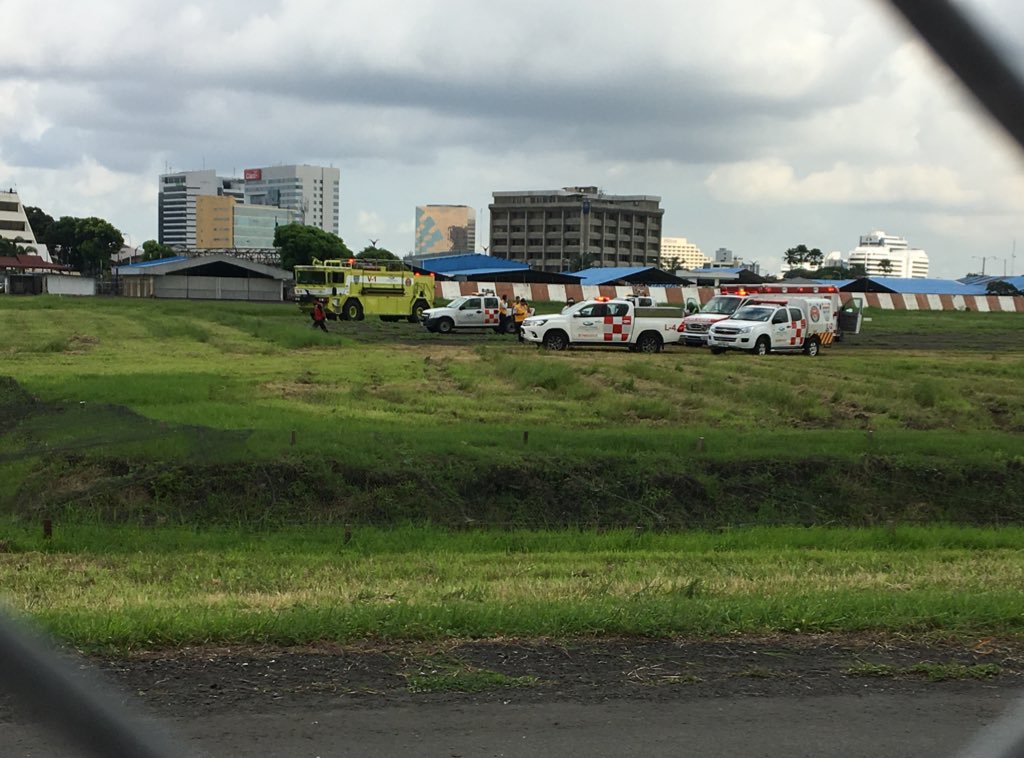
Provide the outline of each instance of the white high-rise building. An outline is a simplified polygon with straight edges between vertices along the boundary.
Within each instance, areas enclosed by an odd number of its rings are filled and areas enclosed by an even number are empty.
[[[158,241],[163,244],[190,249],[196,249],[196,198],[200,196],[230,196],[241,202],[244,196],[244,182],[236,178],[218,177],[214,169],[163,174],[159,178],[158,211]]]
[[[924,250],[909,247],[906,239],[877,230],[867,235],[861,236],[857,247],[849,253],[849,266],[862,265],[868,276],[885,276],[897,278],[929,278],[929,259]]]
[[[255,205],[269,205],[291,210],[297,223],[316,227],[335,234],[339,234],[340,188],[340,170],[336,168],[307,165],[289,165],[247,169],[244,171],[245,187],[245,203]]]
[[[661,267],[666,270],[675,270],[679,269],[692,270],[697,270],[702,268],[710,262],[710,258],[703,253],[695,243],[690,242],[684,237],[661,237]]]
[[[46,246],[37,242],[18,193],[11,189],[7,191],[0,191],[0,238],[17,242],[18,246],[23,248],[30,254],[38,255],[48,263],[52,263],[51,257]]]

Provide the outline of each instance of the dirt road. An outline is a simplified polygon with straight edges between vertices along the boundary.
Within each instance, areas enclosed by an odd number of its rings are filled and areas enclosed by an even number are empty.
[[[514,642],[302,650],[189,650],[94,662],[104,675],[148,713],[166,722],[188,749],[202,756],[488,756],[805,756],[954,756],[972,737],[1014,703],[1024,683],[1024,645],[989,640],[969,645],[925,645],[860,638],[792,638],[715,641],[607,641],[574,643]],[[73,756],[78,754],[54,742],[51,729],[0,699],[0,756]]]

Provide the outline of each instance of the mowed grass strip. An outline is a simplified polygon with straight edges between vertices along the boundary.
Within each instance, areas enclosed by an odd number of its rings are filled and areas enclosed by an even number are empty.
[[[264,534],[100,527],[63,527],[51,543],[11,525],[0,558],[0,586],[7,603],[71,644],[85,648],[118,650],[199,644],[301,644],[323,641],[444,639],[451,637],[623,635],[653,636],[793,632],[882,632],[1019,635],[1024,632],[1024,530],[935,527],[887,529],[756,529],[749,532],[660,534],[561,532],[503,532],[449,533],[431,529],[357,530],[347,543],[343,529],[295,530]]]

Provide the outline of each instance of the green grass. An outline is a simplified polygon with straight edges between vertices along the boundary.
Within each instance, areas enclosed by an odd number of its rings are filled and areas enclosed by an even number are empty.
[[[240,503],[235,522],[281,523],[317,517],[394,522],[421,516],[439,522],[526,525],[638,523],[653,526],[784,521],[870,523],[888,519],[1013,520],[1021,515],[1006,497],[1024,478],[1019,436],[1024,427],[1024,349],[980,351],[985,339],[1016,334],[1024,322],[1015,314],[874,312],[865,334],[812,360],[799,356],[712,356],[705,350],[677,348],[652,356],[589,349],[554,355],[494,334],[462,334],[446,340],[408,323],[333,322],[331,335],[314,331],[293,305],[43,298],[0,298],[2,372],[43,403],[29,416],[0,422],[0,511],[52,515],[230,523],[232,491]],[[941,346],[909,352],[885,347],[885,340],[919,329]],[[942,342],[960,340],[972,349],[947,349]],[[236,476],[225,484],[224,468],[234,464]],[[24,401],[3,405],[7,419]],[[452,506],[439,518],[438,502]]]
[[[998,676],[1002,671],[1001,667],[995,664],[980,664],[968,665],[957,663],[934,663],[924,662],[905,667],[901,667],[890,664],[863,663],[849,668],[844,672],[849,676],[873,678],[894,678],[912,676],[922,676],[932,682],[959,681],[971,679],[982,680]]]
[[[297,529],[268,532],[56,525],[52,541],[15,523],[4,527],[0,579],[8,603],[64,640],[86,648],[118,650],[199,644],[305,644],[330,641],[512,637],[648,636],[853,632],[1016,636],[1024,634],[1024,528],[974,529],[946,526],[887,529],[750,529],[727,533],[545,532],[451,532],[420,528],[355,530],[347,541],[341,528]]]

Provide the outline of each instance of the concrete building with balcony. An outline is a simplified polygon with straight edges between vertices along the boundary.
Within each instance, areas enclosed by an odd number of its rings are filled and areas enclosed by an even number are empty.
[[[704,254],[695,243],[690,242],[684,237],[662,237],[661,242],[661,268],[669,271],[679,269],[700,269],[710,262],[710,258]]]
[[[476,215],[474,209],[464,205],[425,205],[416,207],[415,228],[415,242],[414,255],[421,256],[457,252],[474,252],[476,242]]]
[[[7,191],[0,191],[0,238],[14,242],[22,249],[23,254],[40,257],[45,263],[52,263],[51,257],[46,246],[36,240],[32,229],[19,196],[12,188]]]
[[[555,272],[592,267],[630,267],[659,266],[663,210],[660,206],[660,197],[643,195],[607,195],[596,187],[587,186],[540,191],[494,192],[490,210],[490,252],[493,256],[526,263],[537,270]]]
[[[879,230],[860,237],[858,246],[849,253],[849,266],[862,265],[869,277],[882,277],[925,279],[929,277],[929,258],[924,250],[910,248],[906,239]]]

